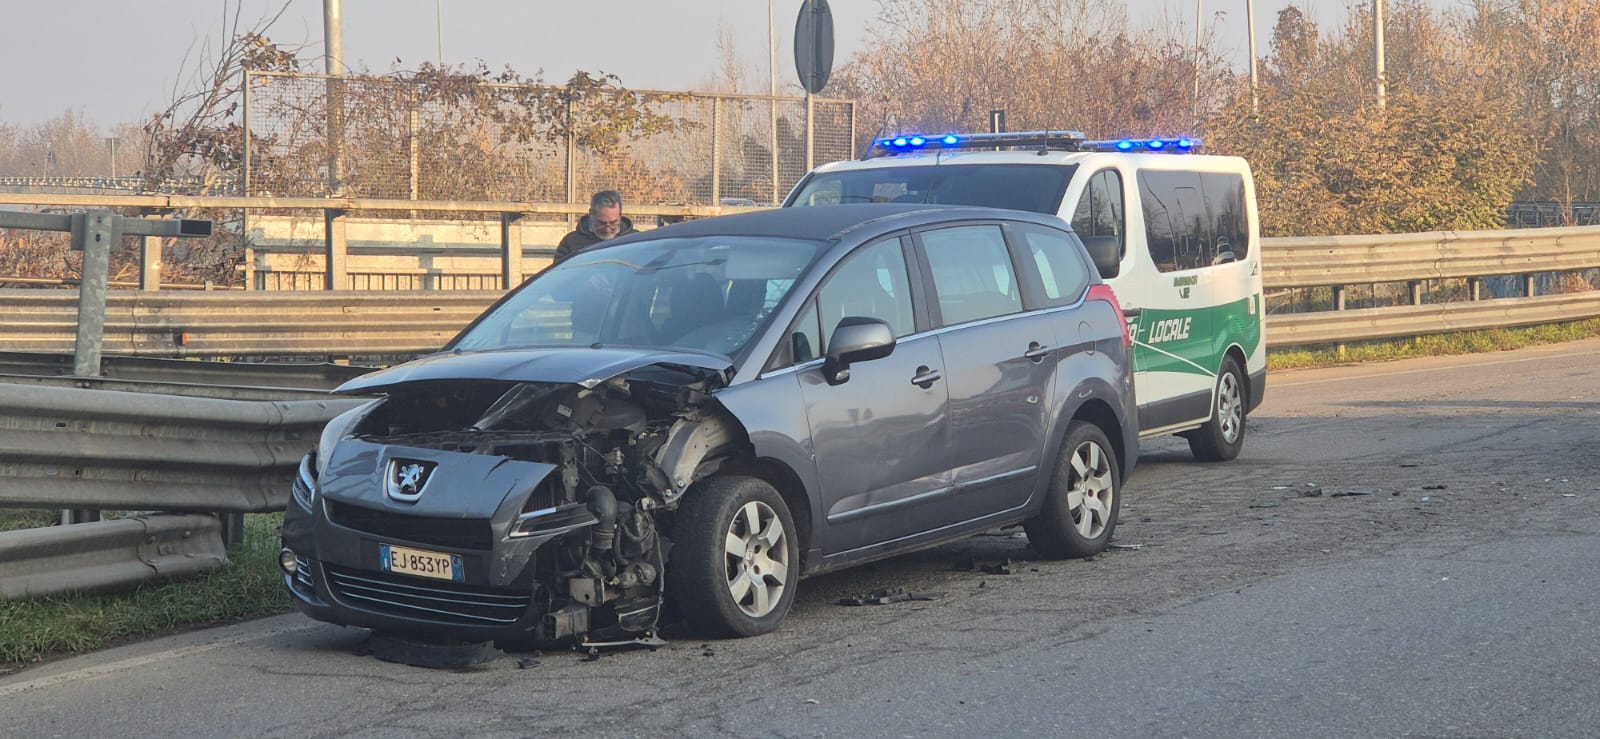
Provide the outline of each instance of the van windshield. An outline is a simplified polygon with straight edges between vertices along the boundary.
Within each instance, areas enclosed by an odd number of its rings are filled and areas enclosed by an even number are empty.
[[[1053,215],[1058,213],[1064,192],[1078,165],[1044,164],[941,164],[933,165],[870,168],[814,173],[785,205],[790,207],[870,202],[929,203],[1006,208]]]

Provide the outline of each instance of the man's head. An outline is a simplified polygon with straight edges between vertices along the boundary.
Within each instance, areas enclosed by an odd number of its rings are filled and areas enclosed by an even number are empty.
[[[589,212],[589,227],[593,234],[603,240],[608,240],[620,234],[622,225],[622,198],[619,192],[612,190],[596,192],[592,197]]]

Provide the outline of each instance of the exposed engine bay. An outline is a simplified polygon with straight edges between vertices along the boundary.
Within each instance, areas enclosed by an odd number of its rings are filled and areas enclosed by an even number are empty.
[[[429,515],[439,519],[452,498],[493,497],[502,508],[520,495],[518,513],[508,522],[494,518],[487,556],[489,585],[531,590],[530,616],[518,625],[536,643],[578,640],[590,645],[629,641],[651,634],[661,616],[665,568],[671,545],[663,530],[685,489],[714,470],[745,438],[739,423],[709,396],[725,379],[721,372],[657,363],[593,384],[452,379],[432,379],[387,386],[387,396],[346,432],[343,443],[381,449],[390,461],[382,474],[388,498],[379,500],[390,517],[408,515],[403,503],[427,498]],[[482,465],[458,455],[478,455],[539,464],[521,466],[540,479],[521,479],[506,493],[460,489],[484,477],[457,476],[453,470]],[[438,547],[420,535],[396,541],[396,545]],[[330,512],[372,504],[372,498],[349,504],[330,503]],[[426,531],[430,521],[417,518],[415,530]]]

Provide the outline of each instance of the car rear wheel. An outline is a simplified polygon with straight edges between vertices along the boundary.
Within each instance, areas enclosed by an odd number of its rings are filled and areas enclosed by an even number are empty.
[[[1024,527],[1033,548],[1044,556],[1059,559],[1092,556],[1104,550],[1114,531],[1120,506],[1120,477],[1118,463],[1108,439],[1098,426],[1084,421],[1073,421],[1068,428],[1055,464],[1043,509],[1033,518],[1025,522]]]
[[[1236,360],[1230,356],[1225,358],[1219,371],[1212,406],[1211,418],[1200,428],[1186,435],[1190,448],[1197,460],[1206,462],[1227,461],[1236,458],[1242,449],[1246,432],[1245,402],[1246,392],[1242,372]]]
[[[707,478],[689,490],[674,517],[673,548],[666,575],[669,597],[693,630],[711,636],[737,637],[767,633],[777,628],[793,602],[799,571],[798,544],[792,517],[783,499],[768,483],[753,477],[732,476]]]

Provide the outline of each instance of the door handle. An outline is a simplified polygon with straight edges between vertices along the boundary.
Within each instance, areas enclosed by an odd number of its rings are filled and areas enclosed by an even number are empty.
[[[1030,342],[1028,349],[1023,356],[1027,359],[1036,364],[1042,362],[1048,355],[1050,351],[1050,347],[1043,345],[1038,342]]]
[[[911,379],[911,383],[918,386],[923,389],[929,389],[934,383],[942,378],[942,374],[937,370],[933,370],[926,366],[919,366],[917,370],[917,374]]]

